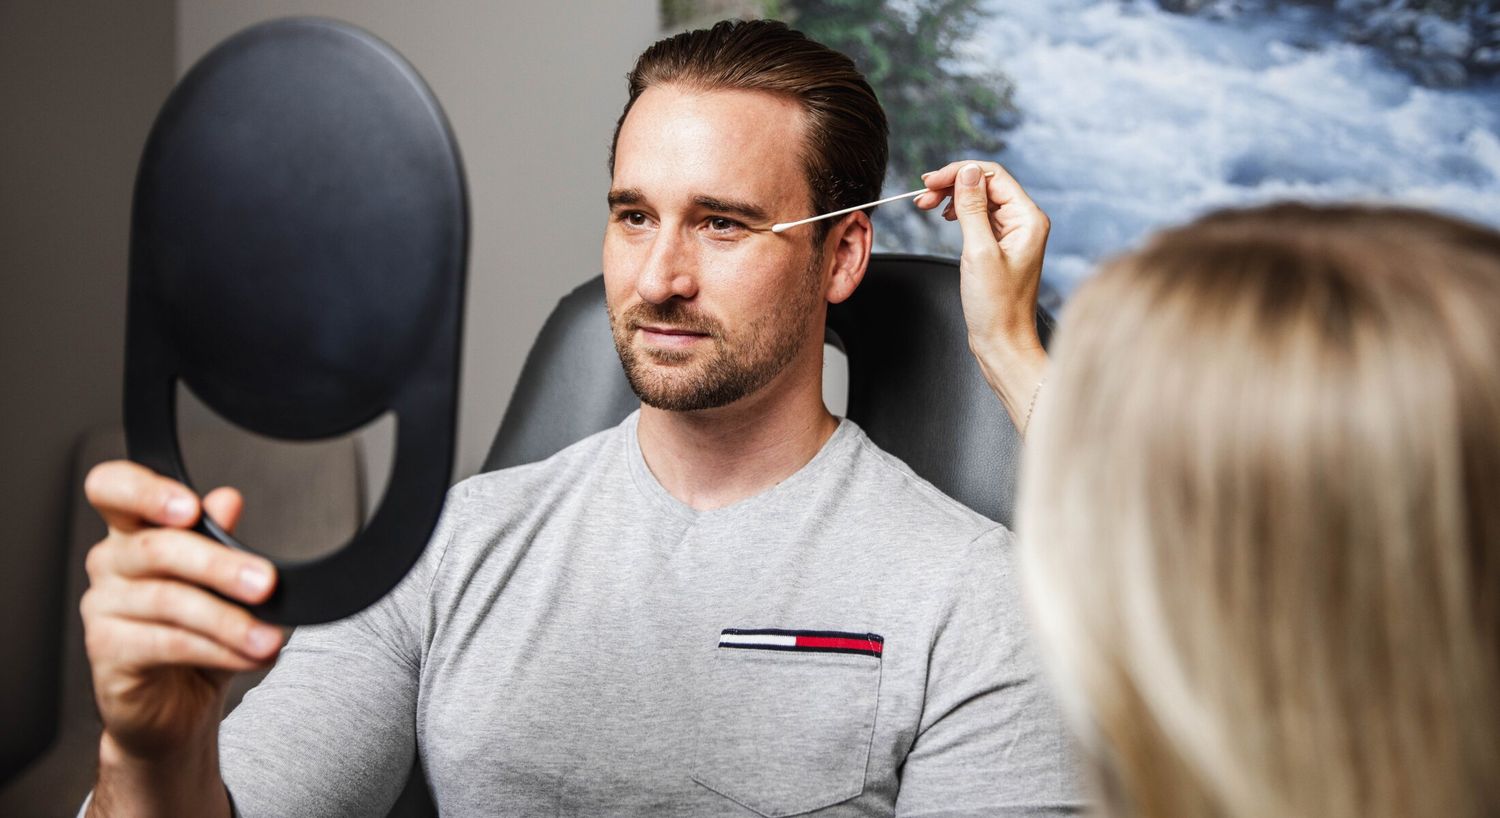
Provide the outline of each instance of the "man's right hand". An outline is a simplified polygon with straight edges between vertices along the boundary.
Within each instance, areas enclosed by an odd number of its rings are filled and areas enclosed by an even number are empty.
[[[283,642],[282,632],[220,596],[250,604],[265,601],[275,585],[275,566],[261,557],[230,549],[188,530],[204,512],[229,531],[237,522],[243,503],[234,489],[217,489],[200,502],[189,489],[132,462],[114,461],[95,466],[85,481],[86,496],[108,525],[108,536],[90,550],[86,564],[91,586],[80,602],[87,650],[103,729],[100,751],[100,779],[94,795],[93,813],[169,814],[187,807],[206,815],[228,810],[217,768],[217,730],[229,681],[235,672],[264,668],[274,660]]]

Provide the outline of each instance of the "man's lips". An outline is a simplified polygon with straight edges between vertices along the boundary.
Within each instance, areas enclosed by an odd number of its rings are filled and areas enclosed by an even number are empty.
[[[676,327],[660,325],[641,325],[637,327],[647,342],[662,346],[675,347],[687,346],[697,341],[708,337],[707,333]]]

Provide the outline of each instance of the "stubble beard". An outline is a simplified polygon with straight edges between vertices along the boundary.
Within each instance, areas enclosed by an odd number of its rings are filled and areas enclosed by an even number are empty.
[[[631,388],[645,405],[667,411],[690,412],[727,406],[761,389],[778,375],[796,358],[807,342],[805,327],[822,300],[819,274],[822,253],[817,253],[805,272],[798,290],[730,338],[719,321],[700,315],[683,301],[674,298],[661,304],[639,303],[618,316],[607,306],[615,346]],[[694,365],[693,358],[705,356],[703,352],[665,349],[639,350],[632,344],[637,330],[644,324],[661,324],[705,334],[712,347],[705,359]]]

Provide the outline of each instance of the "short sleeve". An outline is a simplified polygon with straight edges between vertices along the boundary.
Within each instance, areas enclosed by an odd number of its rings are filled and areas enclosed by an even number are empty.
[[[936,629],[930,659],[928,691],[917,738],[903,766],[896,814],[905,818],[1075,815],[1084,811],[1072,747],[1031,645],[1017,577],[1013,536],[999,527],[974,542],[964,571],[953,579],[956,594]]]

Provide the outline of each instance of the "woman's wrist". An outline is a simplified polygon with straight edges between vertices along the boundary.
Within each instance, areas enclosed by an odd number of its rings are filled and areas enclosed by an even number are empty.
[[[1027,423],[1026,415],[1033,405],[1038,385],[1044,380],[1049,358],[1038,337],[1033,332],[1029,337],[1018,335],[979,337],[970,334],[969,345],[980,365],[981,371],[992,389],[1005,407],[1017,429],[1021,430]]]

